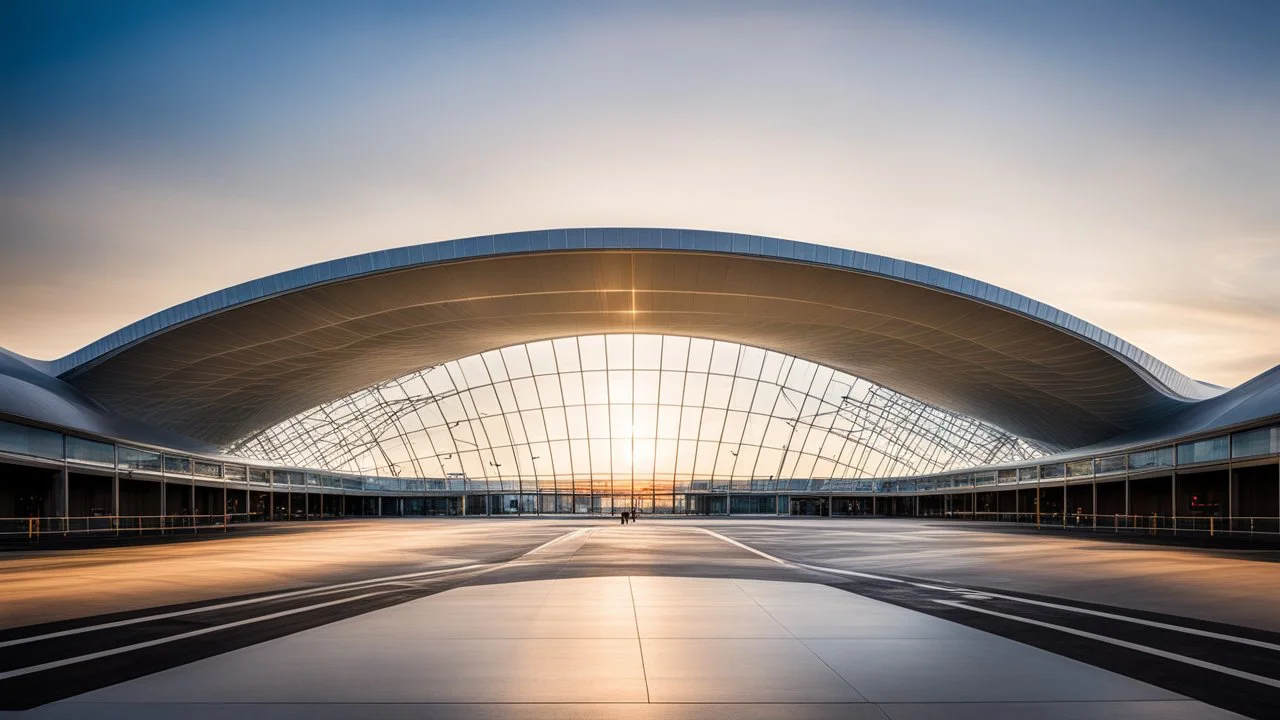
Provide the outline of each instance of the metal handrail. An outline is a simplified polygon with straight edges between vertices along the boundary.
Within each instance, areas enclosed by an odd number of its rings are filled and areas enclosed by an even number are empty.
[[[1119,513],[1101,514],[1068,512],[1064,515],[1061,511],[1038,511],[1034,509],[1011,511],[932,511],[923,513],[918,517],[1005,522],[1062,528],[1156,533],[1169,532],[1205,533],[1209,536],[1280,535],[1280,517],[1274,516],[1173,515],[1156,513],[1140,514],[1125,514]]]
[[[25,537],[32,540],[48,535],[70,536],[75,535],[107,535],[140,534],[147,532],[173,532],[226,531],[233,524],[245,523],[263,519],[263,513],[223,513],[195,515],[105,515],[64,517],[56,516],[0,517],[0,537]]]

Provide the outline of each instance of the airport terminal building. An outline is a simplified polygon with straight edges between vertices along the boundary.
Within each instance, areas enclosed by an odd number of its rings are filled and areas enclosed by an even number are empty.
[[[659,514],[896,515],[998,520],[1095,528],[1246,533],[1280,533],[1280,366],[1230,390],[1193,380],[1118,337],[1028,297],[949,272],[876,255],[773,238],[693,230],[614,228],[535,231],[463,239],[388,250],[314,265],[237,285],[156,313],[53,362],[38,361],[0,350],[0,528],[7,535],[42,532],[134,532],[258,521],[368,515],[610,514],[625,510]]]

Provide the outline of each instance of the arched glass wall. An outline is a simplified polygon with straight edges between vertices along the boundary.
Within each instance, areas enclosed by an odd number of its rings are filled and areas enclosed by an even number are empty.
[[[448,488],[520,493],[547,492],[599,495],[664,495],[712,490],[785,490],[789,478],[829,478],[831,489],[857,489],[853,481],[933,472],[1032,458],[1040,453],[1030,444],[986,423],[935,408],[859,378],[792,356],[733,343],[673,336],[611,335],[559,339],[503,348],[421,370],[309,410],[239,442],[227,450],[233,454],[290,465],[370,475],[446,479]]]

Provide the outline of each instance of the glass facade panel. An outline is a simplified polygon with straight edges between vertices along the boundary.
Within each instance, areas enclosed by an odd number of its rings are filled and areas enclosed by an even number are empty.
[[[1066,476],[1070,478],[1091,476],[1093,473],[1093,463],[1090,459],[1066,463]]]
[[[1040,466],[1040,477],[1046,479],[1056,479],[1065,477],[1065,469],[1064,465],[1060,463]]]
[[[1228,435],[1214,438],[1179,444],[1177,448],[1177,461],[1179,465],[1223,460],[1227,459],[1229,450],[1229,442]]]
[[[116,461],[115,454],[115,448],[113,444],[100,442],[74,436],[67,436],[66,441],[67,459],[83,462],[114,466]]]
[[[198,476],[210,478],[218,478],[222,477],[222,468],[220,464],[205,461],[195,460],[193,464],[194,474]]]
[[[416,372],[306,412],[234,444],[227,452],[284,465],[384,477],[446,478],[460,473],[469,486],[518,491],[540,488],[595,493],[674,493],[686,489],[751,488],[753,482],[782,477],[846,479],[899,476],[1035,458],[1037,448],[993,426],[924,404],[861,379],[795,357],[732,343],[658,335],[581,336],[505,348]]]
[[[166,454],[164,456],[164,473],[181,474],[187,475],[191,474],[191,458]]]
[[[1241,458],[1280,453],[1280,426],[1264,428],[1233,434],[1231,438],[1231,457],[1236,458]]]
[[[1,421],[0,422],[0,451],[50,459],[62,459],[64,450],[62,433]]]
[[[1174,464],[1174,447],[1165,447],[1156,449],[1132,453],[1128,454],[1129,470],[1137,470],[1170,467]]]
[[[118,457],[119,467],[123,469],[142,470],[160,473],[162,466],[160,453],[123,446],[118,447]]]
[[[1099,475],[1124,471],[1126,468],[1126,456],[1122,455],[1117,455],[1102,458],[1098,458],[1094,461],[1095,469],[1094,467],[1095,474]]]

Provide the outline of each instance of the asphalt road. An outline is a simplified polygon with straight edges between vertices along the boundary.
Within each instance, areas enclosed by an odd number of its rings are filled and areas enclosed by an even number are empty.
[[[625,532],[616,532],[616,520],[504,519],[381,520],[326,523],[286,531],[185,543],[5,556],[0,563],[0,704],[5,709],[27,708],[466,584],[494,584],[553,578],[610,575],[665,575],[819,582],[1014,639],[1254,717],[1280,717],[1280,611],[1272,601],[1280,587],[1280,568],[1267,554],[1145,546],[1079,537],[1035,536],[946,523],[883,520],[645,519]]]

